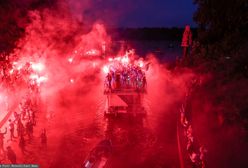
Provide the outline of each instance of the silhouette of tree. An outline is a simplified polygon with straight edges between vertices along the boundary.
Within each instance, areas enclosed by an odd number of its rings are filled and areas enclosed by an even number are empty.
[[[223,38],[227,38],[230,34],[237,34],[243,38],[247,38],[248,34],[246,30],[248,29],[248,0],[217,0],[219,1],[213,0],[194,0],[194,3],[198,5],[198,8],[194,16],[194,19],[199,26],[202,34],[199,35],[205,34],[201,40],[204,42],[211,43],[221,41]]]
[[[196,50],[194,62],[201,63],[206,63],[206,61],[210,61],[208,69],[217,70],[222,71],[226,66],[230,67],[225,73],[231,76],[235,74],[242,74],[248,77],[247,69],[248,59],[246,55],[247,51],[248,39],[248,0],[217,0],[219,1],[211,0],[194,0],[194,2],[198,7],[198,8],[194,15],[194,19],[199,26],[198,33],[198,39],[201,45],[200,47],[201,49]],[[231,59],[224,59],[229,58]]]

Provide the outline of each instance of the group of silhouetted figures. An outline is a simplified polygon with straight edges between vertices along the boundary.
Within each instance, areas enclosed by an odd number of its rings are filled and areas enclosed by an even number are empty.
[[[0,84],[1,94],[5,95],[1,101],[6,107],[7,114],[12,113],[13,115],[8,118],[5,129],[0,131],[0,163],[7,158],[13,164],[17,162],[16,155],[15,151],[17,150],[11,145],[17,142],[20,149],[23,154],[27,153],[26,147],[27,143],[33,141],[33,131],[36,124],[36,113],[38,108],[40,93],[40,86],[34,77],[34,79],[29,76],[35,72],[32,68],[31,63],[27,62],[22,65],[18,65],[17,62],[11,61],[8,59],[0,59]],[[18,108],[13,111],[10,110],[10,100],[16,99],[16,95],[17,96],[26,92],[26,96],[24,96],[19,104]],[[47,143],[46,129],[42,129],[40,137],[41,145],[45,147]],[[8,132],[9,137],[6,142],[11,142],[9,146],[5,147],[5,137]],[[4,57],[1,56],[1,58],[7,58],[6,56]],[[3,112],[3,107],[0,112]]]
[[[146,91],[147,82],[146,79],[145,73],[139,67],[135,66],[131,66],[127,67],[122,67],[122,69],[120,70],[118,69],[114,71],[112,70],[107,74],[105,82],[105,91],[111,91],[125,89],[133,89],[137,91]]]
[[[8,129],[6,126],[4,131],[0,131],[0,155],[2,159],[0,163],[7,158],[12,164],[16,164],[17,160],[16,153],[15,154],[16,149],[11,146],[15,143],[18,143],[19,148],[23,154],[29,153],[26,149],[26,145],[32,141],[33,141],[33,132],[34,128],[36,125],[36,114],[38,106],[37,103],[36,99],[31,99],[35,96],[31,96],[32,92],[28,94],[22,100],[19,104],[19,106],[13,113],[12,111],[13,115],[7,120],[9,121],[5,124],[8,124]],[[46,129],[41,130],[40,138],[40,142],[42,147],[45,148],[47,143]],[[9,134],[9,139],[7,139],[6,138],[7,142],[11,141],[11,144],[5,148],[4,142],[5,142],[5,136],[8,132]]]
[[[3,88],[4,91],[10,91],[15,92],[20,87],[25,87],[33,91],[34,92],[39,92],[39,85],[35,79],[30,78],[30,75],[34,73],[33,69],[31,68],[31,64],[28,62],[27,62],[23,65],[15,65],[15,62],[6,61],[4,62],[0,62],[0,88]]]

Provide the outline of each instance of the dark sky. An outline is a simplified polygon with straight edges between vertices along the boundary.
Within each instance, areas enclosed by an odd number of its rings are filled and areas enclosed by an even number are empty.
[[[193,21],[192,17],[195,10],[195,6],[193,5],[192,0],[152,0],[148,1],[144,4],[134,10],[130,11],[130,13],[126,13],[123,17],[123,19],[118,23],[123,26],[140,27],[163,27],[180,26],[184,26],[185,24],[189,24],[193,25]],[[139,5],[138,3],[137,6]]]
[[[102,20],[108,25],[119,27],[174,27],[172,26],[181,27],[187,24],[194,25],[192,17],[196,9],[192,2],[194,0],[67,0],[71,2],[72,12],[81,13],[83,12],[83,18],[85,19]],[[81,2],[81,7],[78,6]]]

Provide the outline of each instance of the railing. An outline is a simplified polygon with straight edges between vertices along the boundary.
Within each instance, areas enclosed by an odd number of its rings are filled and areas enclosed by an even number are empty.
[[[104,93],[114,93],[123,92],[128,93],[132,92],[141,93],[146,93],[146,86],[147,88],[146,83],[144,84],[145,83],[134,84],[130,85],[132,84],[121,83],[119,82],[111,83],[107,81],[105,81],[104,84]]]
[[[137,93],[135,94],[139,93],[143,93],[141,94],[147,93],[146,90],[147,89],[141,89],[137,88],[131,89],[122,89],[124,88],[115,89],[105,88],[104,90],[104,94],[109,94],[114,93],[118,94],[119,93]]]

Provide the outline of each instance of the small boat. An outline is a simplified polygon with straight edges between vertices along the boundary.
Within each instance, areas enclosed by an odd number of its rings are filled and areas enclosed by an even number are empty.
[[[110,155],[111,155],[112,151],[112,144],[110,140],[106,139],[101,141],[100,141],[95,148],[92,149],[90,153],[87,157],[82,166],[82,168],[106,168],[107,163]]]

